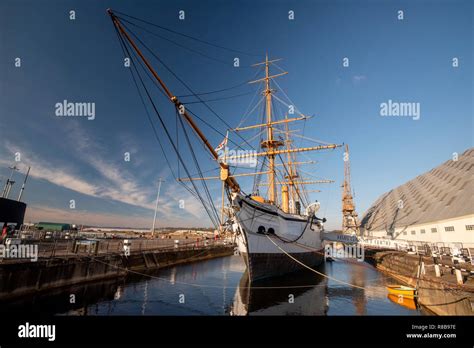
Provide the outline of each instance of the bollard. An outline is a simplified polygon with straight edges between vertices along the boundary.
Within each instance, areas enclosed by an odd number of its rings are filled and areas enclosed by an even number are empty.
[[[131,241],[130,241],[127,239],[126,238],[123,242],[123,251],[125,256],[130,256],[131,250]]]
[[[436,277],[441,277],[441,275],[440,268],[438,264],[435,264],[434,267],[435,267],[435,271]]]
[[[457,282],[459,285],[463,285],[463,279],[461,271],[459,269],[455,269],[455,271]]]

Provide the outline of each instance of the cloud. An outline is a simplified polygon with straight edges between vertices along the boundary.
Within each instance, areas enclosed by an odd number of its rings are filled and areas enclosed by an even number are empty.
[[[77,124],[73,124],[69,134],[73,142],[81,145],[77,149],[77,156],[87,163],[103,177],[103,179],[111,181],[116,188],[114,192],[108,192],[109,197],[115,200],[121,201],[128,200],[130,205],[131,204],[154,210],[155,205],[157,185],[155,181],[146,186],[140,185],[135,180],[136,176],[124,170],[123,166],[118,166],[104,160],[105,155],[99,157],[97,154],[107,152],[98,146]],[[207,219],[204,208],[197,200],[178,183],[173,181],[168,181],[163,184],[158,211],[162,214],[168,217],[180,217],[184,219]],[[164,178],[169,176],[171,172],[169,168],[165,166],[156,176]],[[126,140],[129,144],[134,142],[129,138],[121,136],[121,141]],[[141,168],[129,167],[132,169],[142,172]],[[179,208],[182,200],[183,208]],[[132,146],[136,149],[136,144]]]
[[[4,147],[11,154],[18,152],[22,153],[22,162],[26,163],[32,167],[30,174],[32,178],[41,179],[53,184],[79,193],[98,198],[111,200],[154,211],[156,195],[156,183],[143,182],[139,177],[140,169],[132,166],[128,168],[106,160],[107,151],[94,142],[78,125],[68,126],[68,141],[74,144],[74,152],[71,160],[66,163],[58,163],[57,159],[53,163],[39,156],[33,151],[27,148],[4,141]],[[167,222],[172,220],[181,225],[186,221],[208,221],[204,209],[200,203],[177,183],[172,181],[167,183],[162,188],[158,212]],[[78,162],[82,162],[91,173],[95,173],[93,180],[87,179],[80,175],[77,170]],[[108,223],[107,214],[100,214],[104,217],[101,224]],[[90,217],[99,222],[98,215],[89,213]],[[11,165],[6,160],[0,160],[0,165]],[[184,201],[184,210],[179,207],[180,199]],[[118,221],[130,221],[122,216]],[[161,174],[167,174],[170,170],[164,169]],[[137,171],[135,175],[128,169]]]

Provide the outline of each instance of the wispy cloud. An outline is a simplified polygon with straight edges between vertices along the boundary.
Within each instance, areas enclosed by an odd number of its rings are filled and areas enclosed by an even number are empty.
[[[26,163],[32,167],[30,174],[32,178],[41,179],[53,184],[88,196],[115,201],[154,211],[156,195],[156,182],[150,182],[140,178],[140,169],[135,167],[107,160],[108,151],[93,141],[78,125],[68,126],[68,141],[75,145],[71,159],[61,161],[57,158],[49,160],[41,157],[27,145],[19,145],[4,141],[4,147],[11,156],[16,152],[22,152],[22,162]],[[169,180],[162,189],[158,212],[169,222],[173,221],[182,225],[187,221],[207,221],[203,206],[177,183]],[[89,217],[99,222],[99,215],[103,217],[103,223],[109,221],[108,214],[100,214],[88,213]],[[84,165],[89,175],[85,177],[79,169],[79,165]],[[40,212],[47,214],[46,210],[35,207],[36,215]],[[0,160],[0,165],[11,165],[5,160]],[[160,174],[166,175],[169,171],[164,168]],[[68,216],[72,214],[77,218],[77,213],[67,212]],[[184,201],[184,206],[180,208],[180,201]],[[130,221],[126,217],[124,222]],[[93,174],[93,179],[88,178]],[[137,217],[137,222],[141,219]]]
[[[103,194],[112,199],[134,205],[150,209],[154,209],[155,204],[156,182],[138,183],[136,176],[124,169],[124,166],[119,166],[106,161],[104,155],[99,156],[98,154],[105,151],[96,144],[92,140],[83,130],[76,125],[71,130],[71,138],[73,142],[80,144],[77,150],[77,156],[90,165],[95,171],[101,175],[103,179],[110,182],[114,190],[106,190]],[[159,211],[166,216],[179,216],[183,219],[194,217],[195,218],[204,218],[204,210],[200,203],[190,196],[178,183],[174,182],[168,181],[163,188],[159,206]],[[156,177],[167,177],[170,172],[169,168],[162,168],[161,173],[157,173]],[[184,201],[184,207],[180,209],[180,201]],[[131,167],[133,170],[140,171],[143,169]],[[183,216],[183,211],[192,216]],[[132,142],[129,138],[128,142]]]

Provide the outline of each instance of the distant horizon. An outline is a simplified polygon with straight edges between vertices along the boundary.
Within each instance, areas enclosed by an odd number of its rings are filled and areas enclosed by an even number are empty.
[[[113,226],[91,225],[79,225],[82,228],[99,228],[112,229],[116,228],[121,229],[132,229],[137,230],[152,231],[151,226],[150,228],[144,227],[120,226]],[[190,230],[197,229],[215,229],[211,226],[207,227],[201,226],[167,226],[163,227],[155,227],[155,230],[176,229]],[[31,224],[33,225],[43,223],[61,224],[78,225],[78,224],[72,222],[56,221],[46,221],[42,220],[42,221],[31,222],[31,221],[26,222],[23,224]]]

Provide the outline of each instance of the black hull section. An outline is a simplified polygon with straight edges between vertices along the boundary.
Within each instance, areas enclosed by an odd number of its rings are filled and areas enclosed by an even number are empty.
[[[250,253],[252,254],[243,253],[244,259],[247,265],[250,282],[273,277],[277,277],[302,270],[307,269],[284,253]],[[310,267],[315,267],[321,264],[324,258],[323,253],[323,249],[320,252],[294,253],[290,255],[299,261]]]
[[[0,229],[3,229],[3,223],[7,224],[8,223],[16,223],[16,229],[19,229],[24,222],[24,218],[26,209],[26,204],[22,202],[17,201],[0,197],[0,221],[2,225],[0,225]]]

